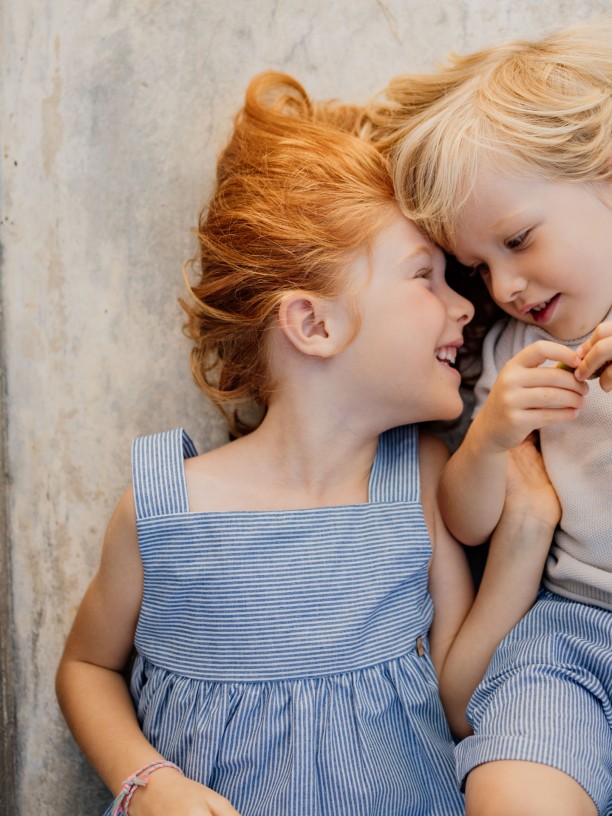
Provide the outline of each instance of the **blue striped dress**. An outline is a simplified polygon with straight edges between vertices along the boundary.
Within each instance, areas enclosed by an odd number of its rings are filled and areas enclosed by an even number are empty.
[[[381,435],[370,479],[368,504],[287,511],[189,512],[183,459],[196,454],[192,442],[181,429],[135,440],[133,451],[133,480],[140,550],[144,567],[144,596],[135,639],[137,654],[130,687],[144,734],[163,756],[179,765],[187,775],[227,797],[242,816],[460,816],[465,811],[455,778],[452,740],[439,699],[437,679],[428,652],[427,636],[433,611],[427,584],[431,546],[420,503],[417,427],[407,426]]]

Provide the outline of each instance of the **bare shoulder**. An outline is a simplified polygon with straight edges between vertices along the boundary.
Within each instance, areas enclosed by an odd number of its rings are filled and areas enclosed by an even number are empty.
[[[185,475],[189,505],[191,512],[204,512],[234,510],[243,504],[248,505],[246,497],[261,478],[261,472],[256,466],[256,459],[251,454],[249,448],[244,439],[238,439],[207,452],[185,460]]]
[[[444,442],[438,438],[428,434],[424,433],[419,436],[419,467],[422,490],[427,490],[431,488],[436,489],[442,471],[450,457],[450,453]]]
[[[136,530],[136,515],[133,486],[129,485],[124,491],[115,507],[107,527],[107,535],[128,533]]]
[[[141,565],[139,552],[136,515],[133,490],[131,484],[124,492],[116,506],[108,524],[105,533],[99,571],[99,575],[102,580],[108,579],[110,584],[118,582],[121,586],[128,581],[141,576]]]
[[[133,638],[142,600],[143,570],[139,551],[133,491],[129,486],[117,504],[106,529],[99,567],[90,584],[80,605],[67,642],[62,662],[65,664],[75,660],[119,670],[125,666],[132,648]]]
[[[442,472],[450,454],[445,444],[439,438],[426,434],[421,434],[419,440],[419,468],[421,487],[421,500],[424,516],[433,541],[435,540],[437,531],[441,524],[438,499],[438,486]]]

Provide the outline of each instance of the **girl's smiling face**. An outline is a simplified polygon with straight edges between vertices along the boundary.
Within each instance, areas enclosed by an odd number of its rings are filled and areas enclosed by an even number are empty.
[[[493,300],[509,315],[523,322],[541,326],[558,339],[571,340],[590,334],[612,309],[612,181],[592,183],[550,181],[541,178],[497,173],[485,167],[478,176],[475,188],[459,214],[454,251],[460,262],[475,269],[482,277]]]
[[[462,402],[459,394],[460,376],[452,365],[462,340],[463,328],[473,315],[473,306],[448,286],[445,279],[445,259],[441,250],[430,243],[413,223],[400,214],[398,209],[396,216],[380,231],[370,255],[362,254],[352,265],[352,274],[359,287],[358,299],[360,316],[359,329],[354,339],[342,353],[350,368],[352,379],[359,384],[361,402],[376,405],[378,414],[387,417],[387,427],[410,422],[454,418],[461,412]]]

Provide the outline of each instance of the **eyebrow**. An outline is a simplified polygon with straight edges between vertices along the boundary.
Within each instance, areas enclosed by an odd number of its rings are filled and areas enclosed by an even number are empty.
[[[490,233],[494,233],[505,232],[507,228],[507,224],[519,219],[523,219],[527,217],[532,217],[529,213],[532,205],[528,205],[523,208],[501,217],[490,226]],[[452,253],[457,260],[463,265],[467,267],[474,265],[461,260],[459,253],[455,251]],[[520,228],[526,228],[525,224]]]
[[[510,214],[504,215],[494,223],[491,227],[492,231],[496,231],[503,228],[507,223],[517,219],[526,217],[528,214],[530,209],[530,205],[527,206]]]

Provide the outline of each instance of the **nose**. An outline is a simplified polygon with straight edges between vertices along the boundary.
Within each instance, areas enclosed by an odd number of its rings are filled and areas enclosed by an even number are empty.
[[[522,276],[511,270],[499,266],[494,269],[489,269],[489,284],[490,292],[494,300],[501,304],[512,302],[523,292],[526,286],[526,281]]]
[[[442,298],[445,302],[449,317],[462,326],[470,322],[474,315],[474,305],[468,300],[459,294],[450,287],[446,285],[446,291]]]

